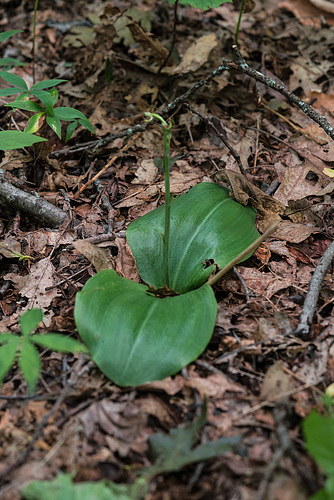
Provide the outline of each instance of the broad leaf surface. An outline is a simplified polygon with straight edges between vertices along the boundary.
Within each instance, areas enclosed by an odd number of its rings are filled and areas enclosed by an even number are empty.
[[[304,434],[306,438],[307,449],[310,454],[321,467],[325,473],[330,476],[334,476],[334,418],[329,416],[323,416],[313,410],[310,415],[304,420],[303,425]]]
[[[11,130],[12,131],[0,131],[0,150],[4,151],[7,150],[17,149],[30,146],[38,142],[46,141],[47,139],[41,137],[35,136],[29,133]]]
[[[189,192],[173,200],[171,207],[171,222],[169,264],[169,287],[181,294],[203,285],[215,269],[215,265],[210,265],[211,258],[221,269],[258,238],[259,234],[254,225],[256,213],[253,208],[241,205],[229,197],[229,190],[216,184],[206,183],[201,183],[192,188]],[[163,205],[131,223],[127,231],[127,240],[135,257],[139,273],[144,281],[155,288],[159,288],[165,285],[163,261],[163,241],[165,205]]]
[[[76,323],[80,336],[87,346],[94,361],[104,374],[120,386],[139,385],[149,381],[162,379],[175,373],[198,357],[206,347],[212,335],[217,311],[217,304],[211,287],[207,285],[186,294],[162,299],[147,293],[147,286],[120,277],[112,270],[104,270],[88,280],[82,291],[77,294],[74,314]]]

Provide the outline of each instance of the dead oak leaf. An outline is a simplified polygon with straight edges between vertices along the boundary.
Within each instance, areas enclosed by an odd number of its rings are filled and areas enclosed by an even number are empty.
[[[275,222],[280,219],[280,214],[283,214],[285,210],[285,206],[278,200],[266,194],[260,189],[248,181],[245,176],[237,172],[230,170],[226,170],[216,174],[216,178],[221,182],[227,182],[231,187],[230,197],[245,206],[250,205],[257,209],[262,217],[259,229],[263,231],[270,227]]]

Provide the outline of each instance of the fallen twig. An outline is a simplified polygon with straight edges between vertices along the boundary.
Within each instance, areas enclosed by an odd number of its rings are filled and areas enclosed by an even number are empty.
[[[25,212],[27,214],[43,220],[48,225],[52,227],[58,227],[68,219],[68,215],[62,210],[43,199],[37,196],[34,196],[14,186],[9,182],[3,169],[0,169],[0,205],[9,206],[19,211]]]
[[[210,127],[224,144],[225,144],[236,161],[238,165],[240,172],[247,177],[247,175],[243,165],[239,154],[229,143],[223,133],[220,132],[211,118],[204,115],[197,111],[191,106],[187,103],[184,103],[184,107],[185,107],[193,113],[197,115],[201,119]],[[217,117],[217,119],[221,128],[220,122]]]
[[[223,64],[211,72],[209,75],[198,82],[186,92],[173,100],[162,110],[158,112],[164,118],[170,116],[171,112],[186,101],[195,92],[226,71],[233,70],[243,73],[273,89],[286,97],[296,105],[325,131],[327,135],[334,139],[334,128],[329,123],[324,116],[319,115],[313,108],[288,89],[271,78],[252,68],[248,65],[241,55],[237,46],[233,46],[237,61],[223,60]],[[102,139],[72,146],[68,148],[50,153],[50,158],[63,158],[77,152],[90,149],[96,150],[108,144],[117,138],[130,137],[133,133],[144,131],[154,121],[142,123],[115,134],[109,135]]]
[[[303,337],[305,337],[309,335],[310,330],[318,299],[322,285],[323,280],[334,257],[334,240],[329,246],[319,261],[310,282],[306,298],[304,302],[303,308],[298,326],[294,333]]]

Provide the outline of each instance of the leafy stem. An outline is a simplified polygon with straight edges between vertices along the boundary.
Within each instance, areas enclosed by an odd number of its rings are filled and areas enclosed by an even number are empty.
[[[155,118],[161,122],[163,126],[164,142],[164,156],[163,160],[165,189],[165,219],[164,224],[163,247],[163,261],[164,269],[165,283],[169,288],[169,255],[170,233],[170,219],[171,207],[170,184],[170,143],[172,135],[171,129],[173,124],[168,124],[160,115],[153,113],[146,112],[145,115],[150,120]]]

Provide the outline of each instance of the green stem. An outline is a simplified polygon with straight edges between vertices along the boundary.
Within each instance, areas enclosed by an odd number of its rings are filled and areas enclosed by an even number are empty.
[[[163,160],[165,188],[165,219],[163,239],[163,261],[164,269],[165,285],[170,286],[169,277],[169,256],[170,234],[170,219],[171,207],[170,184],[170,143],[172,135],[171,129],[173,124],[168,124],[160,115],[153,113],[145,112],[145,115],[148,117],[149,121],[156,119],[160,121],[163,125],[164,143],[164,156]]]
[[[33,84],[35,84],[35,56],[36,36],[36,21],[38,4],[39,0],[35,0],[34,14],[33,23],[33,39],[32,58],[32,62],[33,80]]]
[[[241,23],[242,16],[244,7],[245,0],[241,0],[241,4],[240,9],[238,21],[236,29],[234,41],[234,45],[238,45],[238,36]]]
[[[212,286],[216,283],[235,266],[252,252],[264,241],[272,234],[276,231],[279,225],[279,222],[277,222],[266,231],[242,252],[208,281],[207,284]]]
[[[170,232],[170,217],[171,207],[170,184],[170,143],[172,134],[171,133],[171,124],[166,128],[165,126],[163,130],[164,136],[164,156],[163,163],[164,169],[165,191],[165,218],[164,235],[163,239],[164,243],[164,249],[163,259],[164,263],[165,283],[169,288],[169,254]]]

